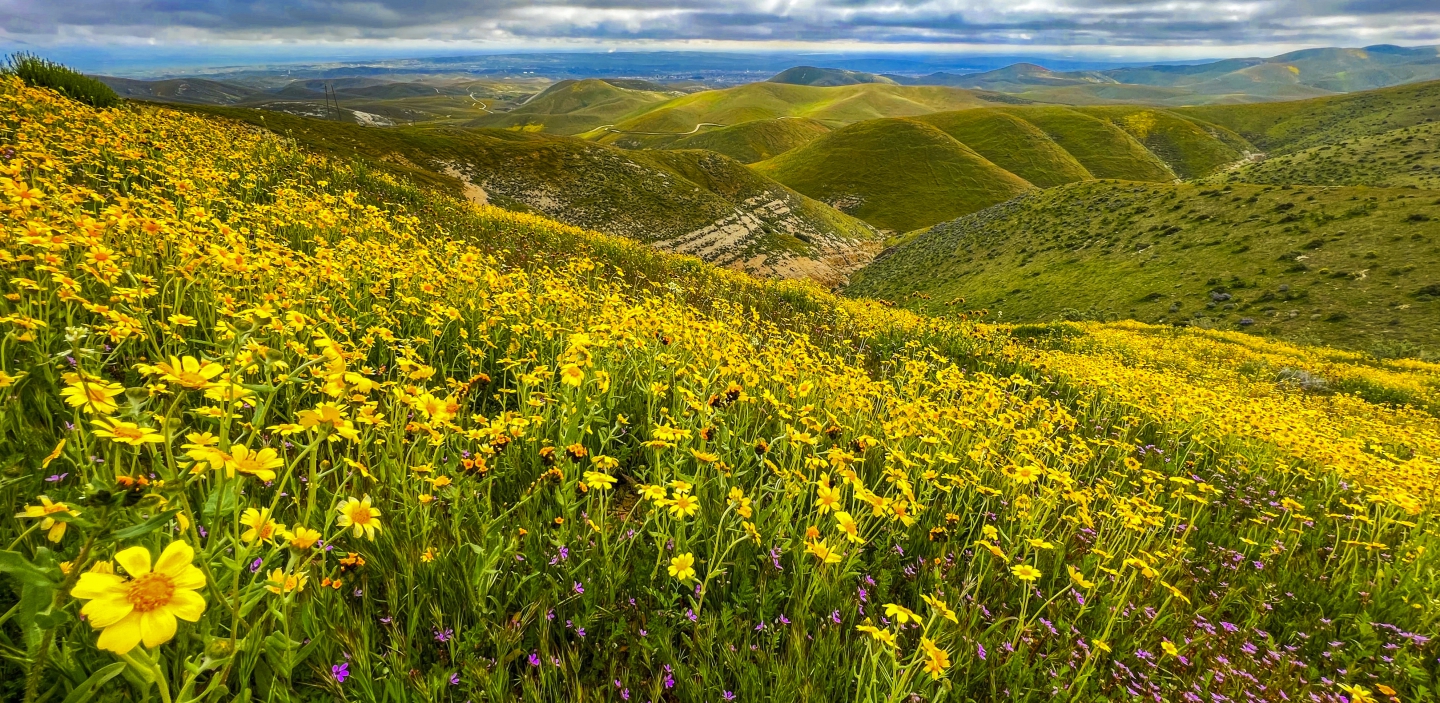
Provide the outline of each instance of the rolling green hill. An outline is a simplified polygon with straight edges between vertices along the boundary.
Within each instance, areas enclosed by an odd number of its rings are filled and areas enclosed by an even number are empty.
[[[480,117],[469,122],[466,126],[512,128],[530,131],[543,131],[561,134],[578,134],[611,122],[646,106],[662,102],[674,97],[673,93],[638,88],[659,85],[640,82],[636,87],[626,87],[601,79],[559,81],[523,104],[507,112]]]
[[[769,79],[769,82],[822,87],[829,87],[869,83],[896,84],[895,80],[875,74],[834,68],[820,68],[809,66],[799,66],[785,70]]]
[[[993,163],[1041,188],[1092,178],[1091,173],[1072,156],[1036,126],[1009,112],[987,108],[945,112],[921,116],[913,119],[935,126],[980,154]]]
[[[189,109],[240,119],[290,137],[311,148],[364,160],[475,201],[544,215],[569,224],[636,239],[670,251],[693,254],[708,261],[765,276],[806,276],[832,285],[870,258],[875,232],[867,225],[756,173],[728,157],[700,150],[632,152],[571,137],[510,130],[443,127],[403,127],[380,129],[242,109],[202,106]]]
[[[754,165],[752,169],[883,229],[906,232],[996,204],[1034,187],[1030,183],[998,166],[933,125],[910,119],[881,119],[846,126],[774,158]]]
[[[1399,128],[1440,120],[1440,80],[1350,94],[1287,102],[1240,105],[1200,106],[1174,109],[1175,114],[1195,118],[1229,129],[1267,153],[1282,154],[1362,136],[1378,134]]]
[[[1440,189],[1440,123],[1427,123],[1324,145],[1251,163],[1212,178],[1216,182],[1235,182],[1273,184],[1337,185]]]
[[[991,105],[986,99],[966,90],[946,87],[913,87],[870,83],[836,87],[819,87],[760,82],[728,89],[707,91],[684,96],[646,108],[618,122],[609,129],[590,132],[582,136],[626,148],[645,148],[697,132],[706,126],[721,127],[757,120],[784,117],[805,117],[836,127],[868,119],[926,114],[933,112]]]
[[[882,255],[853,277],[846,294],[894,300],[907,308],[939,313],[960,297],[968,308],[989,308],[995,321],[1016,322],[1070,318],[1129,318],[1152,323],[1190,324],[1384,351],[1440,351],[1440,225],[1440,193],[1402,189],[1281,187],[1237,184],[1226,186],[1089,181],[1046,190],[940,225]]]
[[[1137,107],[1107,106],[1074,108],[1078,112],[1107,121],[1123,130],[1161,160],[1180,178],[1194,178],[1207,175],[1242,158],[1252,147],[1246,140],[1223,128],[1183,117],[1167,110]]]
[[[1146,181],[1165,181],[1174,179],[1176,175],[1166,164],[1128,133],[1108,121],[1065,107],[1027,107],[1004,108],[1011,113],[1036,126],[1063,148],[1095,177],[1103,179],[1115,178]]]
[[[830,128],[818,121],[806,118],[783,118],[778,118],[752,121],[682,137],[664,146],[664,148],[687,149],[706,149],[723,154],[744,163],[752,163],[774,157],[829,132]]]

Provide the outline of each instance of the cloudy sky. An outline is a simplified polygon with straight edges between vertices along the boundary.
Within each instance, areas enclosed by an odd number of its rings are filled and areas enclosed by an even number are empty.
[[[522,49],[664,48],[796,50],[811,47],[846,50],[960,51],[982,53],[1061,51],[1098,57],[1191,58],[1273,54],[1308,46],[1361,46],[1380,43],[1440,44],[1440,0],[539,0],[0,0],[0,45],[99,52],[216,55],[262,55],[274,58],[393,56]]]

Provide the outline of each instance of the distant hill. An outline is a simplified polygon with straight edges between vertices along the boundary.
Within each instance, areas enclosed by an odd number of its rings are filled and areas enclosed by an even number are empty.
[[[96,76],[123,98],[193,104],[210,104],[225,105],[238,103],[263,93],[258,90],[228,83],[195,78],[189,78],[146,81],[104,76]]]
[[[815,120],[833,128],[868,119],[919,115],[933,112],[999,104],[966,90],[944,87],[914,87],[872,83],[835,87],[821,87],[759,82],[726,89],[695,93],[643,108],[607,129],[586,133],[585,137],[627,148],[641,148],[667,144],[672,140],[711,128],[732,126],[745,122],[783,117],[803,117]]]
[[[846,294],[887,299],[911,309],[939,313],[963,297],[965,308],[990,310],[992,321],[1129,318],[1147,322],[1215,327],[1363,349],[1424,347],[1434,354],[1440,345],[1440,219],[1440,192],[1402,189],[1284,187],[1237,184],[1218,186],[1087,180],[1031,194],[937,226],[888,252],[851,278]]]
[[[984,73],[962,74],[940,72],[918,77],[888,76],[905,85],[941,85],[1002,92],[1038,101],[1076,105],[1121,102],[1178,106],[1187,104],[1253,102],[1300,99],[1440,79],[1440,47],[1405,47],[1380,45],[1362,48],[1321,48],[1304,50],[1267,58],[1229,59],[1197,65],[1160,65],[1089,71],[1053,71],[1035,64],[1021,63]]]
[[[758,172],[885,230],[905,232],[999,203],[1034,187],[1030,183],[998,166],[933,125],[911,119],[890,118],[857,123],[836,130],[774,158],[752,166]]]
[[[770,78],[768,82],[821,87],[830,87],[870,83],[897,84],[894,80],[877,74],[833,68],[820,68],[809,66],[801,66],[788,69]]]
[[[832,285],[870,259],[875,232],[867,225],[750,170],[726,156],[701,150],[633,152],[565,136],[500,129],[437,127],[401,127],[382,129],[234,108],[198,107],[192,108],[260,125],[314,148],[351,157],[360,156],[384,168],[392,168],[421,183],[437,186],[477,201],[540,214],[570,224],[636,239],[666,250],[692,254],[713,263],[746,270],[761,276],[810,277]]]
[[[662,86],[645,81],[618,81],[595,79],[559,81],[524,103],[507,112],[488,115],[471,120],[467,126],[511,128],[566,134],[578,134],[608,123],[644,107],[675,98],[674,93],[664,91]]]
[[[679,138],[664,148],[687,149],[706,149],[723,154],[743,163],[752,163],[774,157],[832,131],[824,124],[813,119],[780,117],[771,119],[755,120]]]

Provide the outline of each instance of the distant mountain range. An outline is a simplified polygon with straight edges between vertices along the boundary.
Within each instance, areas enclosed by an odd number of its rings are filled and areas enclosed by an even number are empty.
[[[1191,65],[1159,65],[1091,70],[1059,71],[1025,61],[982,73],[933,72],[925,75],[871,74],[845,69],[807,67],[791,68],[769,79],[774,82],[827,86],[881,82],[890,82],[905,85],[940,85],[1005,93],[1036,101],[1068,104],[1133,103],[1172,105],[1300,99],[1440,79],[1440,47],[1406,47],[1379,45],[1357,49],[1343,48],[1308,49],[1266,58],[1241,58]]]

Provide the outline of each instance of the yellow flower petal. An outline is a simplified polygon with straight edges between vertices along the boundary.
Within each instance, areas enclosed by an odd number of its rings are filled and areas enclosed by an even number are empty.
[[[97,641],[97,647],[119,654],[129,653],[141,640],[141,616],[137,613],[133,613],[122,620],[103,629]]]
[[[154,610],[141,614],[140,627],[143,641],[146,647],[152,648],[157,647],[174,637],[177,627],[176,618],[169,608],[159,608]]]
[[[84,572],[71,592],[72,597],[86,600],[105,597],[110,594],[124,582],[123,578],[114,574],[91,572]]]
[[[177,589],[197,589],[202,587],[206,584],[206,579],[203,571],[191,564],[185,564],[183,568],[179,569],[177,573],[167,574],[171,576],[173,584]]]
[[[154,571],[169,576],[173,579],[184,573],[187,567],[194,568],[192,564],[194,556],[194,551],[188,544],[177,539],[166,547],[155,564]]]
[[[145,547],[136,546],[118,552],[114,558],[133,579],[151,572],[151,559],[149,551]]]
[[[97,598],[85,604],[81,611],[86,617],[91,626],[95,628],[103,628],[111,626],[129,616],[133,611],[133,606],[125,597],[125,593],[122,588]]]
[[[191,590],[181,590],[177,589],[172,598],[169,609],[176,617],[189,622],[194,622],[198,620],[206,609],[206,601],[201,595]]]

